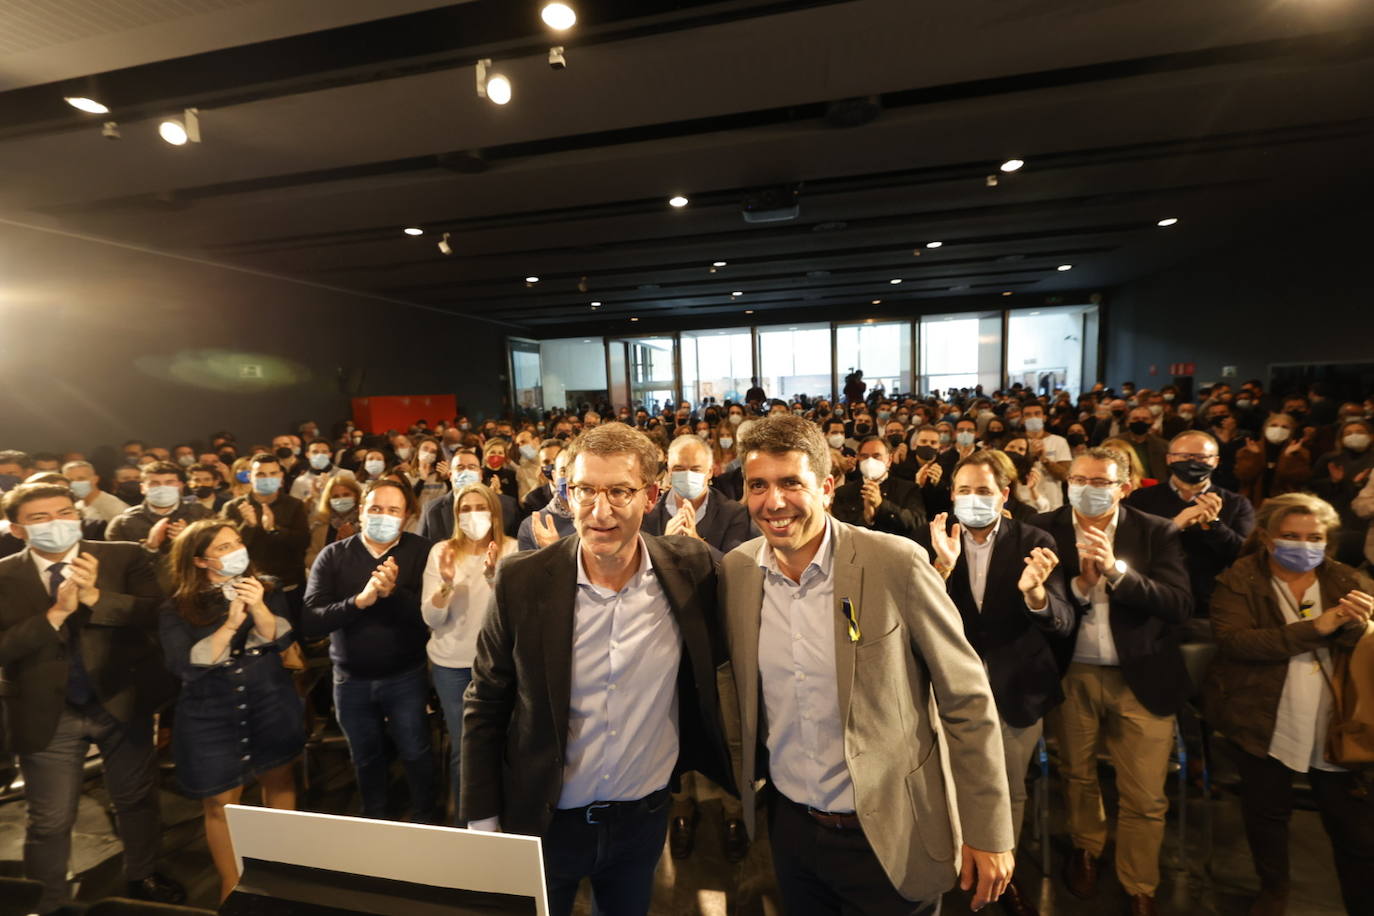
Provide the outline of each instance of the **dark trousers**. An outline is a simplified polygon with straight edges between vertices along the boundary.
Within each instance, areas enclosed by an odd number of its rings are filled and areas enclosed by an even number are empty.
[[[774,866],[786,916],[925,916],[938,913],[939,899],[922,902],[908,901],[896,891],[861,829],[839,829],[821,825],[811,818],[803,807],[776,793],[769,805],[769,830]]]
[[[348,743],[362,801],[363,817],[387,819],[388,772],[389,768],[386,740],[388,732],[399,753],[406,773],[411,795],[412,820],[428,823],[437,822],[436,783],[427,707],[429,688],[426,670],[424,666],[386,678],[354,678],[335,668],[334,699],[337,717]]]
[[[1334,860],[1343,900],[1349,913],[1374,913],[1374,797],[1352,794],[1357,785],[1353,774],[1312,770],[1307,773],[1324,827],[1333,847]],[[1265,890],[1286,896],[1289,888],[1289,824],[1293,808],[1293,772],[1273,758],[1254,756],[1232,745],[1241,779],[1240,791],[1244,824],[1256,871]]]
[[[124,868],[127,881],[142,880],[153,873],[160,850],[161,830],[156,759],[153,744],[151,716],[140,716],[125,725],[98,707],[81,712],[69,707],[63,711],[53,738],[43,751],[20,755],[20,767],[26,784],[27,826],[24,847],[25,875],[44,884],[38,910],[48,913],[68,899],[67,875],[73,829],[84,782],[84,764],[91,743],[97,744],[103,763],[105,783],[115,810],[117,831],[124,846]]]
[[[663,791],[653,808],[601,823],[587,824],[584,808],[556,812],[542,840],[550,916],[566,916],[571,913],[581,879],[590,878],[595,912],[599,916],[644,916],[648,913],[653,889],[653,876],[665,842],[671,797]]]

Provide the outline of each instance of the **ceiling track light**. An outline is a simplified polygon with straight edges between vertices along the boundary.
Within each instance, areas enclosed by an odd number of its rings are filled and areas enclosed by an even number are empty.
[[[1064,272],[1072,269],[1073,265],[1069,264],[1061,264],[1056,269],[1060,272]]]
[[[1159,220],[1156,224],[1158,227],[1167,228],[1176,225],[1179,221],[1179,219],[1175,217],[1170,217]]]
[[[925,247],[929,249],[937,249],[943,246],[943,241],[931,241],[927,242]]]
[[[476,89],[479,98],[486,99],[497,105],[505,105],[512,99],[512,87],[508,78],[501,74],[492,70],[492,60],[488,58],[477,60],[476,69]]]
[[[189,143],[201,143],[201,135],[198,108],[188,108],[184,110],[181,118],[169,118],[164,120],[159,124],[158,131],[162,139],[169,144],[175,146],[183,146]]]
[[[422,235],[424,230],[418,227],[407,227],[403,229],[404,234],[408,236],[414,237]]]
[[[1025,164],[1024,160],[1014,158],[1004,161],[999,167],[1000,171],[1007,173],[1012,173],[1020,170]]]
[[[680,209],[687,206],[689,202],[688,198],[682,195],[676,195],[671,197],[668,202],[671,207]]]
[[[86,97],[75,96],[73,97],[65,97],[64,101],[74,108],[83,112],[91,114],[108,114],[110,109],[99,101]]]
[[[450,233],[444,232],[437,244],[438,250],[445,255],[452,255],[453,251],[450,241]]]
[[[541,18],[548,27],[557,31],[565,31],[575,25],[577,20],[577,14],[569,4],[560,2],[551,2],[545,4],[541,10]]]

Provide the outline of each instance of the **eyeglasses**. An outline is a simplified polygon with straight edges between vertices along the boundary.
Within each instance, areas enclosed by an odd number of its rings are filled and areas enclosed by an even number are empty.
[[[1206,461],[1215,456],[1204,453],[1197,453],[1169,452],[1167,455],[1168,458],[1184,461],[1189,460]]]
[[[1076,475],[1066,478],[1069,484],[1075,486],[1091,486],[1097,488],[1107,488],[1119,485],[1121,481],[1097,477],[1091,478]]]
[[[575,503],[593,503],[600,494],[604,493],[610,505],[617,508],[622,508],[628,505],[632,500],[643,488],[633,488],[625,486],[598,487],[587,485],[570,485],[568,494]]]

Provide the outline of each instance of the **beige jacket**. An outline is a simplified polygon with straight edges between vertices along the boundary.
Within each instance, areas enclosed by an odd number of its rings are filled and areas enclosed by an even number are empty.
[[[833,522],[835,595],[834,625],[839,706],[845,730],[845,754],[862,829],[894,887],[908,900],[926,900],[944,893],[956,881],[961,843],[986,851],[1010,851],[1014,844],[1002,744],[995,705],[983,666],[965,637],[961,618],[922,548],[907,539]],[[766,734],[759,677],[758,646],[764,574],[757,561],[763,538],[754,538],[724,557],[721,574],[721,604],[730,658],[717,672],[727,736],[748,830],[753,833],[758,753]],[[857,605],[860,640],[851,643],[840,603],[847,596]]]

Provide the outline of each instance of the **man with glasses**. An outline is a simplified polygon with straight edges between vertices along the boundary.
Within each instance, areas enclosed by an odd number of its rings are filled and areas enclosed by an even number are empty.
[[[1129,495],[1128,505],[1152,515],[1169,519],[1180,532],[1191,583],[1195,617],[1206,618],[1216,578],[1234,562],[1243,543],[1255,527],[1254,509],[1247,497],[1216,485],[1212,480],[1219,463],[1219,444],[1208,432],[1186,431],[1174,437],[1169,443],[1167,457],[1169,476],[1167,483],[1139,490]]]
[[[472,828],[541,836],[551,915],[570,914],[580,881],[590,877],[597,911],[621,915],[648,913],[654,874],[667,834],[670,785],[683,770],[698,770],[728,788],[732,786],[716,698],[716,665],[723,661],[715,611],[716,577],[709,547],[694,538],[650,536],[641,532],[642,518],[657,500],[658,448],[646,435],[617,422],[584,431],[565,452],[576,536],[506,560],[498,570],[492,602],[479,635],[472,682],[465,695],[460,818]]]
[[[1066,644],[1071,653],[1063,683],[1065,698],[1058,715],[1059,745],[1067,788],[1069,824],[1073,848],[1065,878],[1070,892],[1084,899],[1096,893],[1099,862],[1108,834],[1097,775],[1098,734],[1104,733],[1119,793],[1115,864],[1118,877],[1130,900],[1132,914],[1155,914],[1154,895],[1159,883],[1159,857],[1168,805],[1164,790],[1176,716],[1191,690],[1177,635],[1190,618],[1192,597],[1179,531],[1172,523],[1121,503],[1130,491],[1126,456],[1099,446],[1074,459],[1068,477],[1068,505],[1036,517],[1035,524],[1051,533],[1080,616]]]

